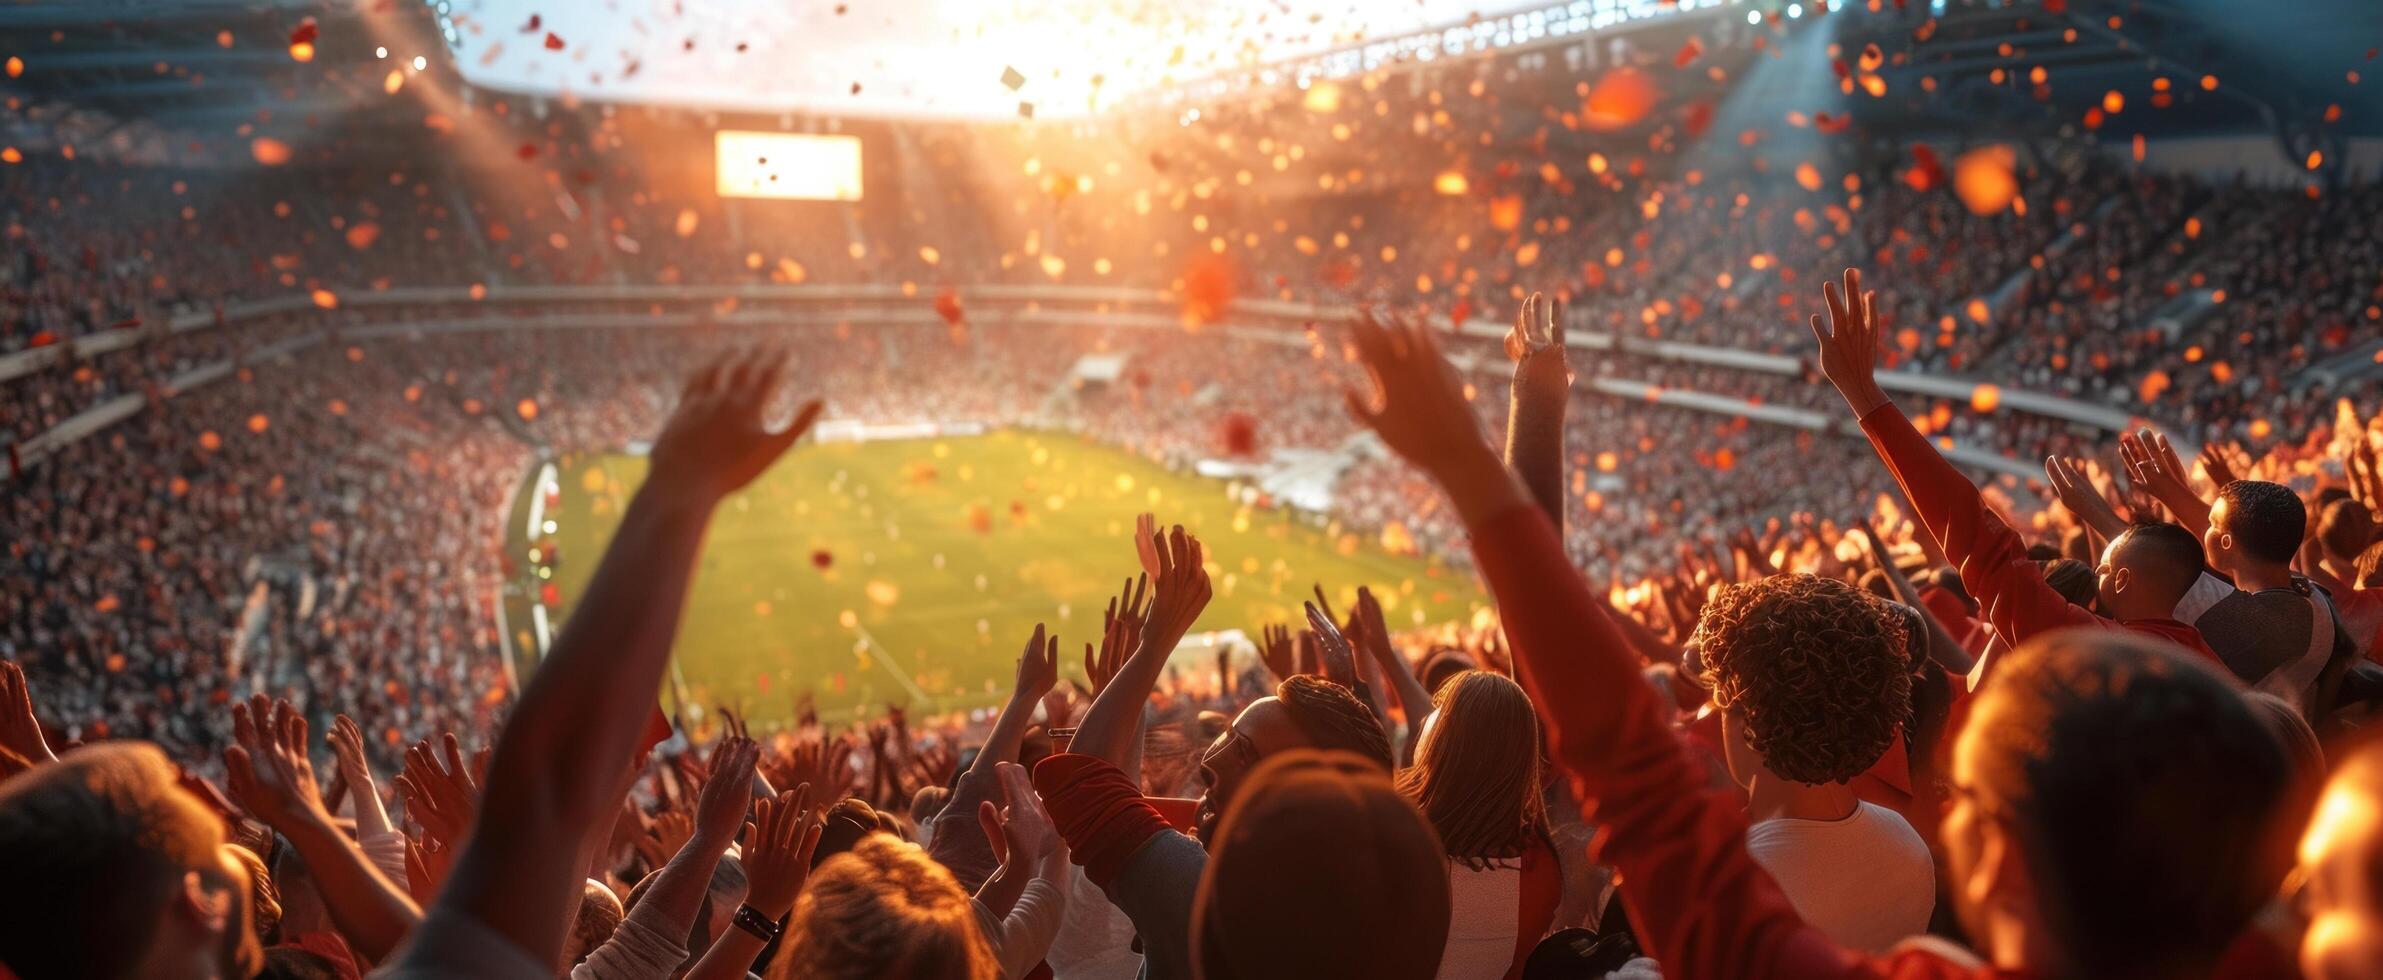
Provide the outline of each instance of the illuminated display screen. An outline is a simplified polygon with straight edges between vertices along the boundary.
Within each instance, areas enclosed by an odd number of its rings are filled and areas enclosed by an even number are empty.
[[[859,137],[840,135],[815,135],[723,130],[715,133],[717,192],[722,197],[844,201],[862,200],[862,149]]]

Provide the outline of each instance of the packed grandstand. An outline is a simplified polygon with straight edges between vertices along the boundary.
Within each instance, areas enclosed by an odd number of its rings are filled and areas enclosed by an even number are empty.
[[[1481,432],[1510,432],[1534,397],[1526,321],[1548,313],[1564,361],[1549,460],[1560,549],[1687,721],[1707,696],[1680,653],[1759,582],[1805,577],[1921,589],[1908,599],[1973,652],[2019,647],[1896,458],[1814,340],[1823,284],[1856,267],[1877,290],[1878,386],[2046,567],[2074,558],[2089,606],[2108,531],[2076,486],[2126,523],[2180,519],[2239,479],[2285,485],[2307,503],[2293,571],[2326,587],[2356,662],[2371,661],[2383,616],[2375,515],[2383,512],[2383,204],[2369,48],[2309,84],[2190,35],[2191,5],[1595,3],[1597,26],[1554,29],[1567,5],[1426,32],[1443,48],[1339,72],[1276,64],[1051,120],[894,118],[644,104],[596,86],[561,96],[474,84],[471,43],[436,45],[409,71],[393,40],[485,27],[436,5],[178,9],[154,29],[200,47],[267,49],[258,90],[337,89],[334,109],[162,108],[43,64],[120,44],[125,29],[50,3],[9,10],[11,128],[0,184],[10,256],[0,274],[0,656],[20,667],[49,747],[143,739],[199,780],[238,783],[236,703],[282,697],[321,731],[352,717],[369,772],[412,777],[384,794],[419,848],[460,848],[462,831],[406,812],[438,804],[421,770],[442,737],[492,748],[535,673],[506,601],[536,587],[507,525],[528,479],[546,462],[653,445],[705,366],[770,350],[793,365],[763,414],[776,425],[816,398],[822,419],[879,425],[967,423],[1072,433],[1182,472],[1231,463],[1260,503],[1486,579],[1498,613],[1397,631],[1382,646],[1432,686],[1455,664],[1512,672],[1531,652],[1450,477],[1352,421],[1345,391],[1386,370],[1358,324],[1392,317],[1435,335]],[[911,709],[844,723],[761,723],[760,772],[915,838],[980,831],[936,815],[997,713]],[[779,204],[714,194],[711,134],[727,128],[857,136],[868,194],[853,204]],[[1264,638],[1241,676],[1154,677],[1140,772],[1152,797],[1201,796],[1203,751],[1274,679]],[[1901,719],[1888,796],[1936,847],[1929,726]],[[1550,924],[1596,929],[1613,866],[1582,855]],[[632,797],[639,824],[693,809],[700,763]],[[2330,687],[2287,697],[2328,740],[2365,717]],[[1041,750],[1085,716],[1106,677],[1043,702]],[[620,890],[670,857],[636,833],[614,847]],[[741,725],[708,713],[665,747],[692,760]],[[2191,55],[2063,59],[2093,45],[2184,45]],[[348,976],[392,951],[352,932],[339,939]],[[1668,975],[1784,975],[1702,959],[1659,966]],[[1549,810],[1555,848],[1585,851],[1589,824]],[[1659,961],[1678,939],[1642,918],[1634,947]],[[1438,976],[1608,975],[1522,972],[1522,956]],[[1935,932],[1985,944],[1939,900]],[[1052,953],[1060,978],[1124,972]],[[2081,461],[2068,486],[2047,477],[2047,457]],[[1427,706],[1395,701],[1411,735]]]

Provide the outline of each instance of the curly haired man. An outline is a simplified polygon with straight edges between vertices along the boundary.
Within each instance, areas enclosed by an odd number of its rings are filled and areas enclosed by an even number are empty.
[[[1906,820],[1892,810],[1857,799],[1849,781],[1869,768],[1886,751],[1910,713],[1905,624],[1879,599],[1849,584],[1810,575],[1783,575],[1725,588],[1704,611],[1695,636],[1703,672],[1721,716],[1726,764],[1749,798],[1749,854],[1772,874],[1803,918],[1842,945],[1877,952],[1925,931],[1935,902],[1934,868],[1927,846]]]

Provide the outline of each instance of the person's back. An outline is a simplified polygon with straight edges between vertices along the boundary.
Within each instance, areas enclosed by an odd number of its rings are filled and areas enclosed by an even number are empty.
[[[2209,512],[2210,526],[2202,538],[2210,565],[2233,578],[2229,582],[2204,574],[2177,605],[2176,619],[2193,624],[2236,676],[2254,689],[2277,695],[2303,708],[2327,668],[2354,656],[2355,643],[2326,596],[2291,570],[2306,527],[2306,509],[2295,493],[2280,484],[2239,479],[2222,487]]]
[[[1415,764],[1399,774],[1396,785],[1430,821],[1445,847],[1451,913],[1448,940],[1437,970],[1440,979],[1515,976],[1549,928],[1562,895],[1562,879],[1551,845],[1543,801],[1539,729],[1533,706],[1519,685],[1500,674],[1475,670],[1459,673],[1439,689],[1417,750]]]
[[[1888,809],[1864,801],[1846,818],[1831,821],[1781,817],[1751,823],[1746,834],[1748,854],[1772,875],[1799,915],[1838,944],[1874,953],[1885,952],[1902,939],[1925,932],[1936,899],[1933,861],[1924,841],[1903,817]]]
[[[1839,944],[1875,953],[1925,929],[1935,902],[1934,862],[1923,839],[1899,813],[1858,799],[1850,784],[1897,742],[1910,704],[1906,620],[1890,604],[1844,583],[1808,575],[1783,575],[1724,589],[1706,609],[1698,626],[1700,661],[1722,713],[1724,754],[1735,779],[1748,791],[1750,826],[1745,835],[1749,855],[1772,874],[1802,918]]]

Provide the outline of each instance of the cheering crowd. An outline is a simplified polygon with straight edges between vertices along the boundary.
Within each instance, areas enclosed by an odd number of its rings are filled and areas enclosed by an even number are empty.
[[[2347,416],[2313,458],[2215,445],[2188,465],[2160,433],[2128,434],[2111,460],[2049,459],[2053,518],[2025,529],[1948,461],[1874,381],[1887,340],[1877,296],[1849,271],[1810,319],[1812,359],[1892,478],[1898,500],[1847,499],[1701,545],[1681,537],[1665,574],[1625,583],[1607,560],[1574,561],[1564,530],[1649,501],[1583,504],[1570,456],[1597,403],[1579,401],[1555,305],[1531,298],[1509,337],[1504,431],[1419,320],[1365,315],[1338,337],[1364,374],[1305,377],[1425,479],[1496,602],[1494,621],[1430,635],[1393,632],[1369,594],[1320,586],[1304,623],[1258,625],[1262,670],[1168,677],[1164,662],[1207,603],[1211,564],[1195,529],[1145,523],[1113,558],[1126,581],[1078,671],[1041,628],[1022,648],[1013,695],[987,730],[891,717],[835,732],[810,721],[756,739],[738,718],[679,733],[651,707],[709,512],[799,440],[828,405],[884,389],[882,356],[848,357],[841,340],[753,332],[636,358],[625,334],[598,344],[537,331],[324,350],[69,450],[156,459],[178,505],[150,503],[140,480],[68,487],[79,459],[45,463],[11,517],[46,541],[137,534],[128,555],[28,552],[38,623],[16,629],[0,679],[0,850],[12,871],[0,959],[17,976],[1153,977],[1808,976],[2370,976],[2383,920],[2373,855],[2383,840],[2383,761],[2360,735],[2383,681],[2376,665],[2381,427]],[[560,408],[572,384],[627,393],[610,412],[546,425],[597,441],[658,429],[652,464],[574,620],[510,705],[490,673],[483,582],[362,529],[398,527],[462,555],[489,538],[509,446],[474,393],[533,391]],[[221,544],[262,525],[314,543],[283,574],[338,569],[301,608],[256,609],[239,644],[191,628],[227,581]],[[100,605],[129,612],[96,636],[64,611]],[[370,384],[312,388],[320,360]],[[224,744],[219,765],[176,765],[189,747]],[[676,399],[654,394],[669,373],[690,377]],[[951,411],[997,410],[958,391]],[[937,369],[925,342],[906,369]]]

